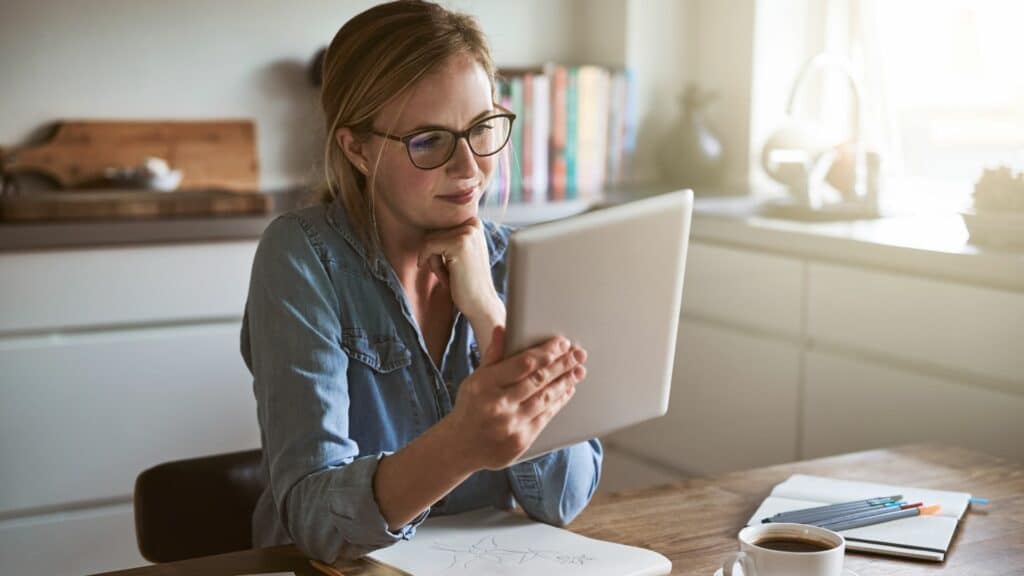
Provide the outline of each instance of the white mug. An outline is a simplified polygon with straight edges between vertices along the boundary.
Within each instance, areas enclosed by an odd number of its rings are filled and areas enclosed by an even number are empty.
[[[782,523],[768,523],[746,527],[739,532],[740,551],[732,554],[724,563],[722,569],[723,576],[733,576],[736,564],[741,565],[743,576],[842,576],[845,550],[845,540],[842,535],[824,528],[800,524]],[[783,551],[760,546],[756,543],[774,539],[783,540],[795,539],[813,542],[828,548],[818,551],[806,552]]]

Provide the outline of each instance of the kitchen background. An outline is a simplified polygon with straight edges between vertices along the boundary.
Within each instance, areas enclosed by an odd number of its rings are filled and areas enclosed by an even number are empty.
[[[1024,92],[1009,63],[1024,47],[1002,22],[1021,21],[1013,2],[886,3],[851,0],[582,0],[464,1],[446,3],[476,15],[489,35],[497,64],[510,70],[553,62],[627,68],[634,74],[637,143],[628,185],[606,192],[611,202],[692,185],[697,195],[670,414],[610,437],[602,490],[609,491],[829,454],[910,442],[951,442],[1017,459],[1024,458],[1024,386],[1020,342],[1024,340],[1024,258],[1018,247],[1022,195],[1011,183],[993,192],[995,211],[981,212],[983,231],[968,230],[973,187],[985,167],[1020,166]],[[0,223],[0,565],[0,573],[78,574],[143,564],[135,546],[130,493],[137,472],[162,461],[257,447],[258,439],[248,372],[239,358],[237,336],[252,255],[268,214],[222,218]],[[147,1],[0,0],[0,146],[8,149],[44,140],[46,126],[58,119],[253,119],[261,191],[276,193],[315,181],[322,131],[307,65],[343,22],[375,2]],[[884,218],[849,218],[801,204],[803,193],[827,189],[804,173],[823,157],[822,140],[832,149],[851,128],[851,99],[843,76],[809,76],[800,104],[818,131],[800,140],[785,131],[787,99],[802,65],[823,49],[849,57],[863,86],[864,141],[881,155],[884,177],[877,180]],[[707,128],[725,151],[714,182],[692,182],[672,168],[672,154],[686,155],[680,98],[689,84],[717,95],[705,108]],[[768,176],[763,148],[778,133],[790,138],[774,160],[797,157],[798,178]],[[525,222],[561,215],[557,206],[522,216]],[[862,197],[828,198],[834,206],[859,206]]]

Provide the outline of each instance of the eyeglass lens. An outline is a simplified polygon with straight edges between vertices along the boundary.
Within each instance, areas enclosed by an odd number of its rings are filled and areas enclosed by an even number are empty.
[[[455,133],[445,130],[433,130],[416,135],[407,142],[410,157],[415,165],[422,168],[435,168],[447,162],[454,150],[458,139]],[[511,129],[511,119],[499,116],[482,120],[470,128],[467,140],[472,151],[478,156],[487,156],[498,152],[507,142]]]

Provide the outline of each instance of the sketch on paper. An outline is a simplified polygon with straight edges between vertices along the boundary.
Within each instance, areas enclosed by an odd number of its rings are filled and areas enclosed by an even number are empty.
[[[463,568],[468,568],[475,563],[489,563],[501,566],[508,565],[520,565],[536,561],[544,561],[567,567],[581,567],[595,559],[585,554],[574,554],[551,550],[540,550],[527,547],[522,549],[502,547],[494,536],[480,538],[475,544],[467,546],[461,546],[435,541],[431,547],[435,550],[449,552],[452,556],[448,569],[454,568],[461,564]]]

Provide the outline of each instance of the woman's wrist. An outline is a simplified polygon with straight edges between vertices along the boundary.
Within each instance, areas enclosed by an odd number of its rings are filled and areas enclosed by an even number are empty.
[[[450,471],[455,477],[466,478],[484,468],[472,457],[472,450],[467,447],[465,443],[471,439],[465,434],[460,434],[457,418],[454,414],[449,414],[440,420],[431,430],[439,448],[438,457],[440,467]]]
[[[506,324],[506,309],[503,303],[495,292],[489,303],[483,307],[481,311],[471,316],[467,314],[467,318],[471,325],[476,336],[478,344],[482,353],[488,349],[490,344],[490,339],[495,328],[499,326],[504,327]]]

